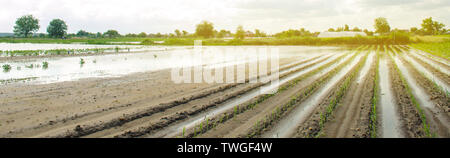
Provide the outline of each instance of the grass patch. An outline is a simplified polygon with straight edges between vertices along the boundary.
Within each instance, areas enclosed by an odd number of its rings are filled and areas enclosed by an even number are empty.
[[[437,56],[450,60],[450,41],[446,41],[448,42],[436,43],[418,43],[410,44],[410,46],[416,49],[418,49],[433,55]]]

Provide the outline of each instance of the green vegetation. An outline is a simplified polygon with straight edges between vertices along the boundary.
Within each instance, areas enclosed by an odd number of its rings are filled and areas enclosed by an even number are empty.
[[[216,127],[217,124],[226,122],[228,120],[235,117],[237,115],[255,107],[259,104],[273,96],[284,91],[293,86],[297,84],[301,81],[311,76],[316,74],[326,68],[336,63],[345,57],[347,55],[344,55],[316,69],[298,78],[279,88],[276,92],[272,94],[268,94],[260,96],[257,100],[244,106],[240,106],[234,107],[232,111],[224,113],[222,117],[218,115],[218,118],[212,118],[211,124],[206,124],[207,129],[203,131],[197,131],[197,125],[194,129],[194,133],[187,137],[195,137],[199,134],[203,133],[212,128]],[[300,100],[295,97],[287,105],[283,106],[283,108],[277,108],[271,115],[273,120],[275,118],[280,118],[282,113],[288,110],[288,105],[291,106],[300,101]],[[266,117],[263,121],[259,121],[255,126],[257,130],[262,130],[270,123]],[[307,93],[300,95],[305,97],[312,93],[313,91],[311,88],[306,91],[311,93]],[[309,87],[317,88],[321,84],[312,84],[314,85]],[[248,137],[254,137],[257,132],[252,132],[254,133]],[[355,50],[359,50],[362,48],[368,48],[361,46]],[[338,67],[343,67],[344,65],[342,64]],[[356,54],[351,58],[353,59]],[[347,60],[346,63],[350,61]]]
[[[294,105],[304,100],[318,89],[322,84],[326,82],[330,79],[336,74],[345,66],[351,62],[362,50],[367,49],[367,46],[363,47],[361,46],[356,49],[357,53],[354,53],[350,59],[348,59],[332,70],[326,74],[317,81],[307,87],[301,92],[292,97],[290,101],[287,104],[283,105],[281,109],[275,115],[274,113],[267,116],[262,120],[258,121],[254,128],[253,126],[252,132],[247,137],[255,137],[261,134],[263,130],[275,121],[282,117],[282,115],[293,109]],[[288,88],[293,86],[304,79],[309,77],[320,72],[324,69],[334,64],[340,60],[344,58],[344,56],[342,56],[337,59],[314,70],[290,82],[290,84],[284,86],[279,89],[278,93],[287,89]],[[261,124],[258,123],[261,122]],[[266,96],[269,97],[271,96]]]
[[[85,63],[85,62],[83,58],[80,58],[80,65],[86,64]]]
[[[440,43],[416,43],[409,45],[412,47],[423,51],[431,54],[437,56],[450,60],[450,39],[449,41]]]
[[[6,64],[2,66],[4,72],[9,72],[11,68],[12,67],[8,64]]]
[[[214,29],[213,24],[207,21],[203,21],[202,23],[197,25],[195,34],[200,37],[206,38],[210,38],[214,36]]]
[[[235,34],[235,39],[241,39],[241,40],[245,38],[245,30],[244,30],[242,25],[238,26],[238,27]]]
[[[388,23],[386,18],[380,17],[376,19],[375,18],[375,22],[374,26],[376,30],[375,32],[382,34],[389,33],[391,29],[389,23]]]
[[[340,85],[334,96],[328,104],[324,113],[322,111],[320,114],[319,127],[319,131],[314,135],[311,136],[314,137],[319,137],[323,129],[325,124],[333,113],[333,112],[339,104],[344,97],[345,94],[350,86],[351,83],[359,72],[367,59],[368,53],[366,53],[362,60],[359,61],[354,71],[351,71],[350,75],[347,77],[345,79]]]
[[[114,30],[109,30],[102,35],[109,38],[115,38],[120,37],[120,33],[119,35],[118,31]]]
[[[377,136],[377,127],[378,123],[377,116],[377,107],[379,98],[379,87],[380,89],[379,80],[379,73],[380,51],[380,46],[378,46],[376,52],[376,63],[375,72],[374,85],[372,97],[372,105],[369,116],[370,118],[369,131],[370,129],[370,137],[372,138],[376,138]]]
[[[28,37],[38,30],[39,30],[40,26],[39,25],[39,20],[34,17],[31,15],[26,15],[17,19],[15,23],[14,30],[15,35],[21,37]]]
[[[46,61],[45,60],[42,64],[43,69],[47,69],[48,68],[48,64],[50,64]]]
[[[408,84],[405,78],[400,70],[396,64],[393,64],[395,69],[401,80],[403,85],[407,90],[408,96],[410,97],[411,101],[416,108],[420,116],[423,127],[423,130],[428,137],[432,137],[430,130],[430,126],[428,124],[426,120],[426,117],[420,105],[414,96],[411,89]],[[390,60],[394,61],[393,57],[391,55],[387,55],[392,59]],[[394,49],[391,51],[395,54],[397,54],[397,53]]]
[[[60,38],[64,37],[67,33],[67,25],[63,20],[59,19],[56,19],[52,20],[47,28],[47,31],[50,37],[56,38]]]

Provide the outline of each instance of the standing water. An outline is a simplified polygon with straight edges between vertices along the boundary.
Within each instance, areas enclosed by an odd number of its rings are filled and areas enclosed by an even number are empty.
[[[393,93],[391,89],[391,85],[389,77],[389,69],[387,65],[387,61],[386,59],[382,59],[381,61],[380,59],[379,70],[379,74],[380,78],[379,83],[380,83],[381,107],[381,116],[382,136],[385,138],[398,138],[403,137],[400,127],[400,123],[398,114],[395,105],[396,105],[393,98]]]

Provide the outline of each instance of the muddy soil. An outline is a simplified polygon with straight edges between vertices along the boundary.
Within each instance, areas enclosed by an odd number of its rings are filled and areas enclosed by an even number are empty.
[[[400,127],[403,132],[405,137],[415,138],[422,137],[426,137],[426,134],[423,128],[423,121],[420,116],[420,114],[411,100],[412,99],[408,94],[407,90],[397,71],[394,67],[395,62],[390,59],[385,59],[388,60],[389,74],[393,92],[394,92],[395,101],[397,106],[398,111],[397,111],[400,115],[401,127]],[[388,58],[390,57],[385,57]]]
[[[343,100],[335,110],[334,115],[329,119],[331,120],[324,125],[323,133],[324,133],[322,137],[339,138],[366,138],[370,137],[370,115],[372,103],[373,90],[374,86],[376,62],[368,63],[370,66],[368,73],[364,77],[362,81],[358,85],[358,82],[352,82],[350,87],[350,91],[345,95]]]
[[[340,87],[348,77],[350,77],[354,71],[357,71],[358,67],[358,65],[363,64],[364,64],[362,59],[360,59],[356,65],[349,71],[347,72],[343,78],[342,78],[333,86],[324,99],[322,99],[320,104],[316,106],[312,113],[309,114],[308,119],[303,122],[298,128],[297,126],[297,132],[294,137],[299,137],[303,138],[308,137],[323,136],[324,134],[323,130],[321,128],[319,123],[321,118],[321,114],[325,114],[325,113],[330,102],[333,99],[337,96],[337,92]],[[355,82],[356,78],[356,74],[355,77],[353,77],[351,82]],[[332,119],[332,115],[329,117],[327,122],[331,119]],[[347,89],[348,92],[351,89]]]

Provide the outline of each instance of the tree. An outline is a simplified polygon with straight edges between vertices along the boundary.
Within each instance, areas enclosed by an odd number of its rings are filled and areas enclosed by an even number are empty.
[[[18,36],[29,37],[29,35],[35,32],[40,28],[39,24],[39,20],[34,17],[31,15],[26,15],[21,17],[16,20],[16,24],[14,27],[14,34]]]
[[[219,31],[217,35],[217,39],[218,38],[228,37],[231,36],[231,32],[223,29]]]
[[[357,27],[355,27],[350,31],[357,32],[361,32],[362,30]]]
[[[242,25],[241,25],[237,27],[237,30],[235,34],[235,39],[244,39],[245,37],[245,30],[244,30]]]
[[[114,38],[119,36],[121,35],[117,32],[119,31],[113,30],[109,30],[103,34],[105,36],[110,38]]]
[[[205,21],[201,22],[203,23],[198,24],[196,28],[196,33],[194,33],[198,36],[205,38],[209,38],[214,36],[214,28],[212,23]]]
[[[65,22],[63,20],[59,19],[55,19],[53,20],[52,20],[47,28],[47,31],[50,37],[59,38],[61,38],[65,36],[67,32],[67,26]]]
[[[76,34],[77,37],[85,37],[89,35],[89,33],[88,32],[83,30],[79,30]]]
[[[101,32],[97,32],[96,37],[96,38],[100,38],[104,36],[103,35]]]
[[[268,35],[266,33],[259,30],[260,29],[255,29],[255,37],[265,37]]]
[[[363,32],[366,33],[367,36],[373,36],[374,33],[371,31],[366,30],[368,29],[364,29]]]
[[[144,38],[147,37],[147,34],[144,32],[142,32],[136,36],[140,37]]]
[[[185,38],[189,33],[185,30],[183,30],[182,33]]]
[[[416,27],[412,27],[411,29],[410,27],[410,32],[416,34],[418,32],[418,28]]]
[[[181,37],[182,35],[180,31],[180,30],[177,29],[176,28],[175,33],[177,37]]]
[[[387,22],[386,18],[380,17],[376,19],[375,18],[375,22],[374,26],[376,31],[375,32],[382,34],[384,34],[390,32],[390,27],[388,22]]]
[[[328,32],[335,32],[335,29],[334,28],[330,28],[329,27]]]
[[[445,32],[445,29],[442,29],[446,26],[445,25],[439,22],[435,21],[432,20],[432,17],[431,17],[423,20],[421,25],[423,30],[424,30],[424,33],[428,35],[437,35],[442,33]]]
[[[346,24],[344,28],[344,31],[350,31],[349,26]]]

